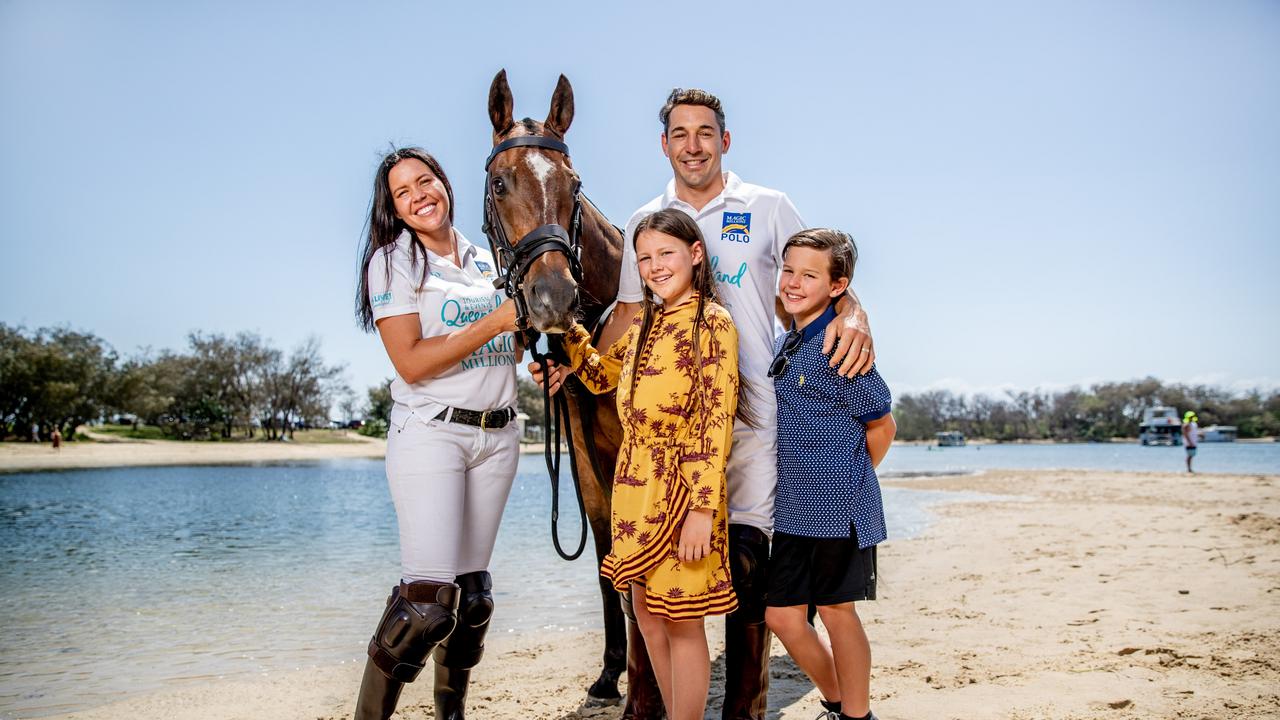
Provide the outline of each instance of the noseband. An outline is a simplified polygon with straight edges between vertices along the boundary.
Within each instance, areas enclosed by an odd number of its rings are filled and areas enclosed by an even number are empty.
[[[491,165],[498,155],[508,150],[521,147],[536,147],[561,153],[567,158],[570,153],[566,144],[548,137],[524,136],[503,141],[493,148],[485,163],[484,218],[483,229],[498,264],[499,277],[494,282],[495,287],[503,290],[516,304],[516,324],[523,329],[528,328],[528,313],[523,291],[525,277],[534,260],[548,252],[559,252],[565,256],[575,284],[580,285],[582,281],[580,248],[582,201],[581,182],[576,180],[572,191],[573,205],[569,229],[557,224],[542,225],[527,233],[514,244],[510,242],[493,196]]]

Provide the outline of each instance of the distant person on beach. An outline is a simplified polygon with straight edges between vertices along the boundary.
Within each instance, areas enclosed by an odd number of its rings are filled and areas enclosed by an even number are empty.
[[[58,427],[56,425],[52,431],[50,437],[51,437],[52,447],[55,450],[60,450],[62,439],[62,435]]]
[[[613,544],[600,569],[619,591],[629,595],[670,720],[703,720],[711,670],[703,618],[731,612],[739,605],[730,578],[725,469],[730,456],[735,418],[749,412],[739,404],[738,337],[728,313],[720,304],[698,226],[681,210],[665,209],[641,219],[630,238],[644,282],[643,307],[624,337],[601,353],[591,346],[589,333],[577,323],[564,335],[564,346],[572,369],[588,389],[598,394],[615,390],[623,429],[612,497]]]
[[[39,429],[39,425],[34,423],[31,427],[31,441],[34,443],[40,443]]]
[[[674,88],[659,112],[661,148],[674,173],[664,192],[638,209],[628,222],[624,237],[631,238],[642,219],[664,208],[680,209],[696,221],[705,240],[705,252],[718,292],[740,335],[739,365],[750,386],[752,405],[760,421],[758,429],[740,422],[735,426],[728,476],[729,532],[733,582],[740,608],[726,619],[726,676],[722,720],[763,720],[767,705],[770,636],[764,620],[765,569],[773,525],[776,443],[775,402],[766,372],[771,358],[777,307],[776,284],[785,239],[806,226],[786,193],[745,182],[721,165],[731,143],[721,99],[704,90]],[[822,345],[841,374],[851,377],[872,367],[874,351],[864,312],[853,294],[840,301],[837,321],[829,324]],[[642,307],[643,287],[633,246],[625,242],[616,308],[601,335],[601,346],[607,347],[622,336]]]
[[[358,720],[390,718],[404,683],[415,681],[434,649],[436,710],[438,718],[462,719],[470,670],[480,662],[493,605],[489,562],[518,461],[515,366],[518,358],[514,305],[492,286],[496,266],[488,250],[472,244],[453,227],[454,197],[450,182],[436,159],[420,148],[404,148],[385,155],[376,173],[356,299],[358,325],[367,331],[377,330],[397,374],[390,388],[394,403],[389,419],[386,471],[399,529],[402,571],[371,641],[355,714]]]
[[[887,452],[896,430],[888,388],[874,367],[853,378],[844,377],[829,365],[820,340],[827,326],[838,318],[834,302],[844,295],[858,257],[852,239],[836,229],[810,229],[795,234],[785,244],[779,287],[780,303],[794,319],[790,330],[776,340],[775,355],[768,372],[773,381],[778,407],[778,475],[773,546],[769,565],[766,618],[769,626],[821,693],[824,720],[876,720],[869,706],[870,646],[854,603],[876,599],[876,545],[887,538],[882,500],[875,468]],[[821,640],[807,615],[814,604],[830,638],[830,647]]]
[[[1187,411],[1184,415],[1183,424],[1181,430],[1184,443],[1186,458],[1186,467],[1188,473],[1193,473],[1192,463],[1197,451],[1199,436],[1198,417],[1194,411]]]

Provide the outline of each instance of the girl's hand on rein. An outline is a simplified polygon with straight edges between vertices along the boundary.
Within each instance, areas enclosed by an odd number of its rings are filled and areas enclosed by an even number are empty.
[[[543,377],[541,365],[536,362],[529,363],[527,367],[533,381],[540,387],[544,386],[546,379],[550,381],[549,395],[554,395],[559,390],[565,379],[571,373],[567,367],[558,365],[554,360],[547,359],[547,377]]]
[[[710,545],[713,511],[709,509],[695,509],[689,511],[686,515],[680,537],[677,551],[678,559],[682,562],[695,562],[706,558],[710,553]]]

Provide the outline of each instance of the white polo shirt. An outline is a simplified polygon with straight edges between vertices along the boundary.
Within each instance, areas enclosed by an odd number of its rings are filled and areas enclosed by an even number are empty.
[[[417,243],[416,264],[411,253],[415,241],[407,230],[400,235],[390,253],[376,252],[369,264],[367,278],[374,321],[397,315],[418,314],[423,338],[445,335],[479,320],[507,299],[502,291],[493,288],[496,266],[489,251],[473,245],[455,228],[462,268]],[[436,377],[409,384],[397,374],[390,388],[394,404],[390,420],[393,426],[402,427],[412,414],[429,421],[447,407],[482,411],[514,406],[516,397],[514,333],[502,333],[460,361],[455,367]],[[429,266],[426,281],[422,282],[424,257]]]
[[[776,398],[767,372],[773,356],[776,292],[785,241],[806,227],[789,198],[783,192],[743,182],[733,172],[726,172],[724,191],[699,211],[676,197],[675,180],[669,181],[665,192],[638,209],[627,223],[618,298],[621,302],[642,302],[642,284],[637,267],[632,237],[641,219],[661,209],[676,208],[693,217],[705,238],[707,256],[718,282],[718,291],[738,330],[740,370],[751,386],[751,402],[763,428],[756,432],[738,423],[728,471],[730,522],[753,525],[771,534],[776,483]]]

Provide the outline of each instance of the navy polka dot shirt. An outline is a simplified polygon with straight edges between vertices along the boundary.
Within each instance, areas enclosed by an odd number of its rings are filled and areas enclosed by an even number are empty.
[[[866,445],[866,424],[891,412],[891,393],[876,369],[850,380],[841,376],[828,365],[829,357],[821,352],[824,329],[837,316],[833,307],[800,331],[800,345],[790,354],[786,369],[773,378],[778,402],[778,478],[774,529],[793,535],[824,538],[848,538],[854,525],[860,549],[875,545],[887,538],[880,488]],[[775,357],[780,353],[789,333],[775,340]]]

